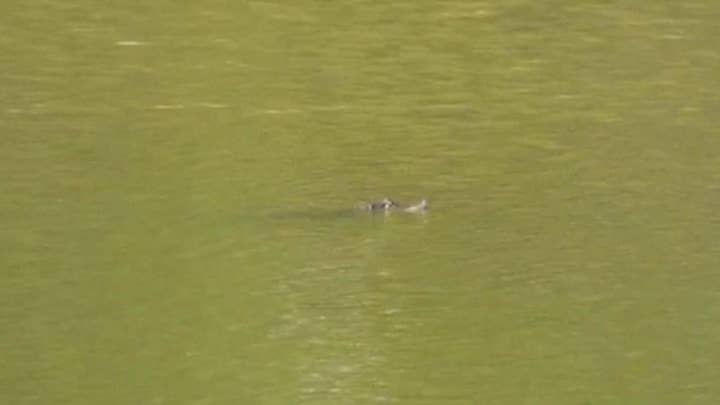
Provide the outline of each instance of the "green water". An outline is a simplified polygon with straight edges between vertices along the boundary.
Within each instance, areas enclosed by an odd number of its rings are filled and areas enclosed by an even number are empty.
[[[720,254],[720,50],[720,5],[710,1],[436,1],[156,2],[134,5],[12,0],[0,8],[0,404],[720,404]],[[409,204],[427,196],[433,206],[428,215],[352,215],[356,202],[388,196]]]

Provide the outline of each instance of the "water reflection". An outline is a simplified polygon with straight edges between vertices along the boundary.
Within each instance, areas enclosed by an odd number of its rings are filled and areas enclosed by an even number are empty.
[[[276,280],[276,294],[283,297],[283,311],[268,336],[271,340],[292,341],[298,348],[299,357],[297,361],[298,383],[298,401],[302,403],[342,403],[349,397],[367,403],[383,403],[397,400],[386,388],[391,384],[382,377],[388,366],[388,352],[393,342],[406,333],[408,319],[402,316],[402,310],[387,293],[386,286],[398,283],[394,269],[384,262],[384,257],[402,232],[422,233],[422,227],[427,225],[428,217],[386,213],[375,214],[355,212],[350,221],[340,223],[333,221],[318,229],[314,220],[305,224],[315,229],[296,229],[293,239],[303,245],[306,266],[295,268],[296,258],[291,259],[283,271],[284,277]],[[298,226],[298,222],[285,219],[275,223],[286,236],[289,228]]]

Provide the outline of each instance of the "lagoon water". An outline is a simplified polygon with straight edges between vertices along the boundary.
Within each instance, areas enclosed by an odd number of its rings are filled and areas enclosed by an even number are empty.
[[[295,1],[100,4],[95,1],[5,1],[0,14],[0,260],[0,402],[6,404],[713,404],[720,403],[720,133],[720,7],[711,1],[556,2],[510,1]],[[427,215],[357,215],[351,210],[360,201],[387,196],[410,204],[428,196],[433,207]]]

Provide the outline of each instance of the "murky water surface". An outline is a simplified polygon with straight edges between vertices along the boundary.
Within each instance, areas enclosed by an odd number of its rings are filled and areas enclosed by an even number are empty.
[[[5,1],[0,14],[0,266],[0,403],[17,404],[720,404],[720,213],[720,56],[719,5],[709,1],[555,2],[512,1],[170,2],[105,5],[85,1]],[[428,215],[366,215],[352,211],[359,201],[387,196],[409,204],[428,196],[433,206]]]

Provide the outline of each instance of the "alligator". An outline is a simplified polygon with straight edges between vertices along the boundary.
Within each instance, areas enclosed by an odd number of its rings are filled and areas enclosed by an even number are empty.
[[[387,212],[396,211],[412,213],[421,213],[425,212],[430,208],[427,199],[423,199],[417,204],[406,206],[400,204],[393,200],[385,197],[382,201],[376,202],[364,203],[359,208],[365,211],[376,212],[380,211]]]

